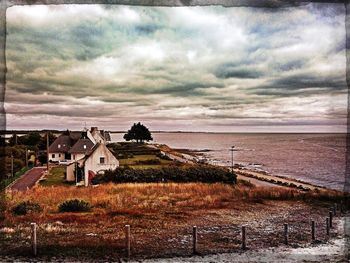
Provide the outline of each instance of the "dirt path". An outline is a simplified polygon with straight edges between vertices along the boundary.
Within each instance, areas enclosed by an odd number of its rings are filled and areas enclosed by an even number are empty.
[[[243,180],[248,181],[253,184],[257,186],[270,187],[278,187],[282,188],[285,186],[282,186],[275,184],[264,181],[259,180],[257,179],[242,175],[238,174],[237,175],[237,179],[239,179]]]
[[[267,175],[266,174],[254,171],[246,170],[234,169],[235,172],[240,176],[246,178],[243,180],[255,179],[256,182],[265,182],[270,184],[271,185],[278,186],[277,184],[264,181],[265,180],[273,180],[278,181],[284,183],[299,185],[305,188],[312,190],[318,189],[319,190],[324,190],[324,188],[323,187],[319,187],[308,183],[294,180],[290,178],[280,177],[279,176]],[[250,182],[254,183],[253,181]]]
[[[10,188],[10,190],[15,191],[25,191],[29,188],[32,188],[35,184],[41,177],[43,173],[46,169],[45,167],[34,167],[19,178]]]

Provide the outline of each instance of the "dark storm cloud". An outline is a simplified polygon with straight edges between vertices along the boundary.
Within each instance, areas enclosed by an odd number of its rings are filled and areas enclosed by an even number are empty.
[[[250,70],[241,66],[239,66],[233,65],[229,63],[224,63],[226,64],[219,65],[215,71],[215,76],[219,78],[225,78],[223,79],[232,78],[244,78],[242,79],[249,78],[258,78],[263,76],[264,75],[255,68],[250,69]]]
[[[333,93],[346,92],[347,88],[345,76],[329,77],[319,76],[315,76],[302,74],[294,75],[293,76],[283,77],[270,81],[266,84],[252,89],[252,93],[260,95],[278,95],[282,96],[301,95],[305,96],[314,94],[329,93],[329,92]]]

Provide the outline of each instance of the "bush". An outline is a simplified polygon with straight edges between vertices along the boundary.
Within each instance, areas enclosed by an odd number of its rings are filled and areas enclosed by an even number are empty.
[[[156,154],[157,157],[164,160],[168,160],[171,161],[172,159],[166,155],[165,155],[160,152]]]
[[[75,199],[70,199],[72,200],[67,200],[60,204],[59,207],[59,212],[87,212],[91,210],[91,207],[89,203],[83,200]]]
[[[240,184],[244,186],[251,187],[255,187],[255,185],[254,184],[249,181],[251,180],[243,180],[239,179],[238,182],[238,184]]]
[[[32,212],[39,212],[42,210],[39,204],[29,201],[25,201],[18,204],[14,207],[12,209],[12,213],[16,215],[25,215]]]
[[[158,159],[149,159],[147,160],[139,160],[135,163],[137,164],[144,165],[157,165],[161,164],[161,161]]]
[[[131,182],[140,183],[165,182],[195,182],[214,183],[218,182],[227,183],[236,183],[236,175],[231,173],[229,170],[222,167],[207,165],[195,165],[191,166],[173,166],[163,167],[159,169],[133,169],[129,167],[119,167],[116,169],[107,171],[102,175],[97,175],[92,179],[92,183],[95,184],[111,182],[118,183],[127,183]]]

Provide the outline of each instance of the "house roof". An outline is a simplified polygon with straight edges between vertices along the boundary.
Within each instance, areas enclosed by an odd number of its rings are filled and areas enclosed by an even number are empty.
[[[72,138],[70,136],[66,135],[60,135],[49,147],[49,152],[54,153],[63,153],[68,151],[71,147],[72,142]]]
[[[49,152],[54,153],[64,153],[68,152],[71,148],[82,136],[82,132],[76,132],[68,131],[68,130],[64,132],[49,146]]]
[[[51,144],[49,148],[49,152],[54,153],[64,153],[68,152],[73,153],[86,153],[87,151],[85,150],[91,150],[93,146],[93,142],[91,140],[87,139],[87,132],[71,131],[68,130],[64,132]],[[110,136],[109,132],[106,132],[102,130],[100,132],[97,128],[92,127],[92,129],[91,129],[93,133],[98,133],[100,136],[108,141],[110,141]],[[86,149],[84,149],[84,142],[86,142]]]
[[[72,147],[69,151],[69,153],[82,153],[86,154],[94,147],[94,143],[89,139],[87,138],[80,138]]]

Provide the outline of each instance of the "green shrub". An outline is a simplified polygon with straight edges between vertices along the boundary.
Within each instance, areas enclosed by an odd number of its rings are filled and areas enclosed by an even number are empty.
[[[42,210],[39,204],[29,201],[25,201],[18,204],[14,207],[12,209],[12,213],[16,215],[25,215],[32,212],[39,212]]]
[[[149,159],[147,160],[139,160],[135,163],[137,164],[144,165],[156,165],[161,164],[161,161],[158,159]]]
[[[83,200],[75,199],[70,199],[72,200],[67,200],[60,204],[59,207],[59,212],[87,212],[91,210],[91,207],[89,203]]]
[[[156,154],[157,157],[164,160],[168,160],[171,161],[172,159],[166,155],[165,155],[160,152]]]
[[[255,187],[255,185],[254,184],[249,181],[251,180],[243,180],[239,179],[238,182],[238,184],[240,184],[244,186],[251,187]]]
[[[102,175],[98,175],[93,178],[92,183],[95,184],[110,182],[119,183],[124,183],[133,182],[137,183],[168,182],[195,182],[214,183],[218,182],[227,183],[236,183],[236,175],[232,173],[226,168],[208,165],[195,165],[191,166],[169,166],[158,169],[133,169],[129,167],[119,167],[116,169],[107,171]]]

